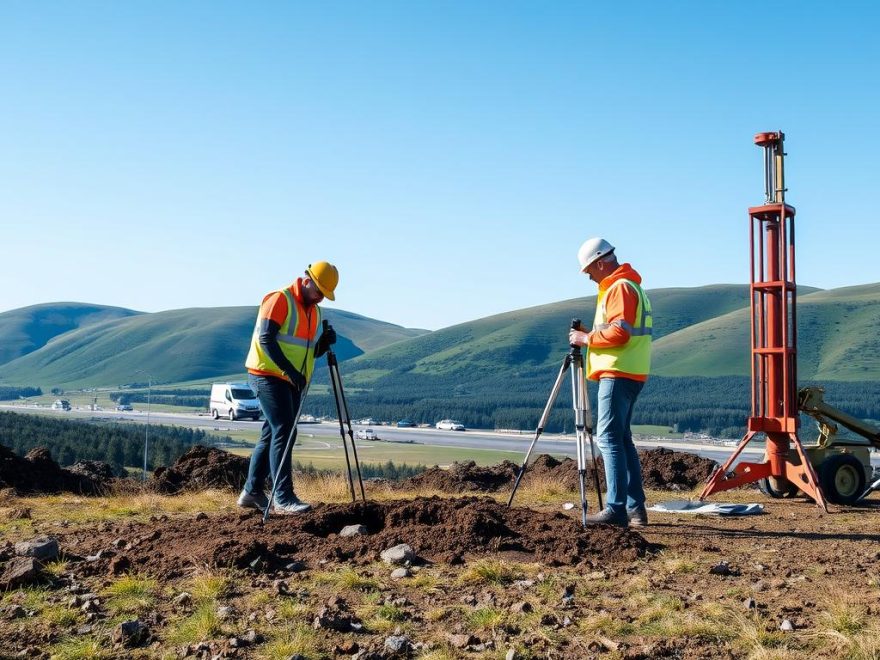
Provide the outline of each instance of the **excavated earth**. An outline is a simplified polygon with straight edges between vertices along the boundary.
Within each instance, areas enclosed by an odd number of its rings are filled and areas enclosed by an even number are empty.
[[[0,489],[11,488],[20,493],[49,493],[70,492],[89,495],[101,494],[111,487],[115,479],[111,467],[106,463],[95,461],[80,461],[67,468],[61,468],[52,458],[48,449],[39,447],[28,452],[24,458],[20,457],[7,447],[0,445]]]

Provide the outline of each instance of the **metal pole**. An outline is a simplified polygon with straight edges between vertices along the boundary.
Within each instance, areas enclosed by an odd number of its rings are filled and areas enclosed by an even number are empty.
[[[298,408],[291,432],[288,437],[282,457],[276,469],[272,482],[272,487],[266,508],[263,512],[262,522],[265,523],[268,518],[270,509],[272,508],[274,497],[277,487],[277,482],[284,463],[292,447],[293,440],[296,434],[299,419],[301,415],[304,403],[310,384],[308,381],[305,387],[302,391]]]
[[[135,373],[142,373],[148,376],[148,386],[147,417],[145,431],[145,437],[143,463],[142,481],[146,482],[147,478],[148,451],[149,439],[150,418],[151,400],[151,390],[152,378],[151,374],[139,368]]]

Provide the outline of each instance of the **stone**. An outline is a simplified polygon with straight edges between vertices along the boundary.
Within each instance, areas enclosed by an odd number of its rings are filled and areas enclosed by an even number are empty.
[[[360,524],[355,524],[346,526],[339,532],[339,537],[350,537],[363,535],[367,535],[367,529],[364,525]]]
[[[794,626],[789,619],[784,619],[780,625],[780,630],[784,632],[790,632],[794,631]]]
[[[454,648],[463,649],[478,641],[471,634],[448,634],[447,639]]]
[[[727,561],[722,561],[710,568],[709,573],[714,575],[727,576],[732,575],[733,573]]]
[[[399,544],[381,552],[380,557],[385,563],[395,565],[401,565],[407,562],[415,559],[415,555],[411,547],[406,544]]]
[[[404,567],[395,569],[390,576],[393,579],[400,579],[410,577],[411,574],[408,568]]]
[[[574,503],[570,502],[566,502],[562,505],[563,510],[569,511],[574,509],[575,507]]]
[[[299,561],[294,561],[289,563],[285,566],[285,570],[289,571],[293,573],[298,573],[304,571],[306,567],[304,563]]]
[[[509,609],[512,613],[527,613],[532,611],[532,605],[526,601],[522,601],[512,604]]]
[[[189,607],[192,603],[192,596],[187,592],[181,592],[175,597],[173,602],[177,605],[181,607]]]
[[[232,607],[228,606],[221,606],[217,608],[216,612],[219,618],[223,620],[227,620],[233,617],[234,612]]]
[[[8,619],[12,619],[21,618],[26,615],[24,608],[19,605],[15,604],[4,608],[3,612],[3,616]]]
[[[149,629],[139,620],[130,620],[119,624],[113,631],[111,638],[113,642],[126,647],[134,647],[143,644],[149,636]]]
[[[748,610],[752,610],[757,608],[757,601],[753,598],[746,598],[743,603],[744,607]]]
[[[15,544],[15,554],[22,557],[32,557],[43,563],[56,560],[59,555],[59,548],[57,540],[52,537],[38,537],[31,540],[19,542]]]
[[[34,584],[40,579],[41,573],[41,566],[38,560],[33,557],[16,557],[7,562],[5,570],[0,579],[0,591],[5,591],[20,586]]]
[[[511,648],[507,652],[505,656],[505,660],[516,660],[517,656],[515,649]]]
[[[289,593],[289,584],[284,580],[278,579],[273,582],[273,588],[278,595],[284,595]]]
[[[384,644],[384,648],[394,654],[407,654],[412,651],[412,642],[406,635],[393,635],[386,638]]]
[[[208,516],[205,512],[198,512],[195,517],[196,522],[197,521],[205,520],[209,517]]]
[[[263,635],[257,632],[253,629],[248,629],[243,636],[242,639],[249,644],[255,645],[256,644],[262,643],[265,639]]]

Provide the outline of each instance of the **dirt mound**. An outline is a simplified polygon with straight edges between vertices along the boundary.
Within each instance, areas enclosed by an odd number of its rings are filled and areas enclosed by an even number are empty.
[[[241,489],[247,478],[249,460],[218,449],[196,445],[179,458],[172,467],[163,466],[156,468],[150,481],[150,487],[160,492],[172,494],[178,492],[208,488],[222,488]]]
[[[405,490],[417,488],[422,489],[432,489],[450,493],[473,492],[495,492],[511,484],[518,471],[518,466],[508,460],[494,466],[484,467],[477,466],[474,461],[455,462],[448,470],[435,466],[398,484],[398,489]]]
[[[645,488],[676,490],[690,490],[707,479],[717,465],[716,461],[686,452],[678,452],[661,447],[654,449],[640,451],[639,454]]]
[[[70,492],[89,495],[99,494],[105,491],[113,477],[112,470],[109,465],[95,461],[81,462],[88,464],[89,473],[80,467],[67,469],[61,467],[53,460],[50,452],[47,448],[39,447],[32,450],[22,459],[7,447],[0,445],[0,488],[13,488],[20,494]],[[109,480],[99,475],[109,474]]]
[[[511,488],[520,467],[508,460],[494,466],[480,467],[471,461],[463,463],[456,463],[448,470],[436,467],[400,483],[398,489],[432,488],[446,493],[459,493],[467,491],[496,492]],[[716,466],[715,461],[684,452],[678,452],[661,447],[654,449],[639,451],[644,487],[663,490],[688,490],[705,480]],[[557,459],[549,455],[541,454],[529,465],[523,477],[523,485],[538,481],[552,481],[569,490],[579,489],[577,462],[570,458]],[[601,488],[605,487],[604,463],[601,457],[597,457],[597,467]],[[589,464],[586,476],[586,486],[590,489],[594,488],[592,470]]]
[[[381,551],[401,543],[408,543],[422,560],[454,563],[492,553],[506,553],[524,561],[537,561],[552,565],[575,565],[596,566],[643,557],[652,547],[635,531],[604,526],[584,529],[576,519],[559,513],[545,513],[523,508],[510,509],[490,498],[469,497],[448,499],[434,498],[338,505],[316,505],[313,511],[299,516],[272,516],[264,527],[259,512],[209,517],[200,515],[194,519],[156,520],[148,524],[132,523],[73,533],[61,543],[70,552],[80,556],[100,554],[100,559],[85,564],[95,571],[136,570],[171,579],[203,565],[247,567],[256,561],[267,569],[278,569],[296,560],[314,567],[324,560],[367,564],[378,560]],[[368,528],[365,536],[339,537],[342,527],[358,523]]]

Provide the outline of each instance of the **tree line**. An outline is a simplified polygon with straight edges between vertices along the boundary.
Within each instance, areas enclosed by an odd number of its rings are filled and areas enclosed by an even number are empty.
[[[16,400],[25,397],[40,396],[44,393],[40,387],[22,386],[14,386],[0,385],[0,400]]]
[[[48,448],[54,460],[62,466],[68,466],[80,460],[94,460],[109,463],[117,474],[124,474],[125,466],[142,466],[146,426],[114,422],[63,420],[37,415],[30,415],[11,412],[0,412],[0,443],[22,456],[32,449],[42,446]],[[202,430],[171,426],[150,425],[149,430],[149,445],[146,469],[151,470],[160,465],[171,465],[194,444],[211,445],[215,439]]]

